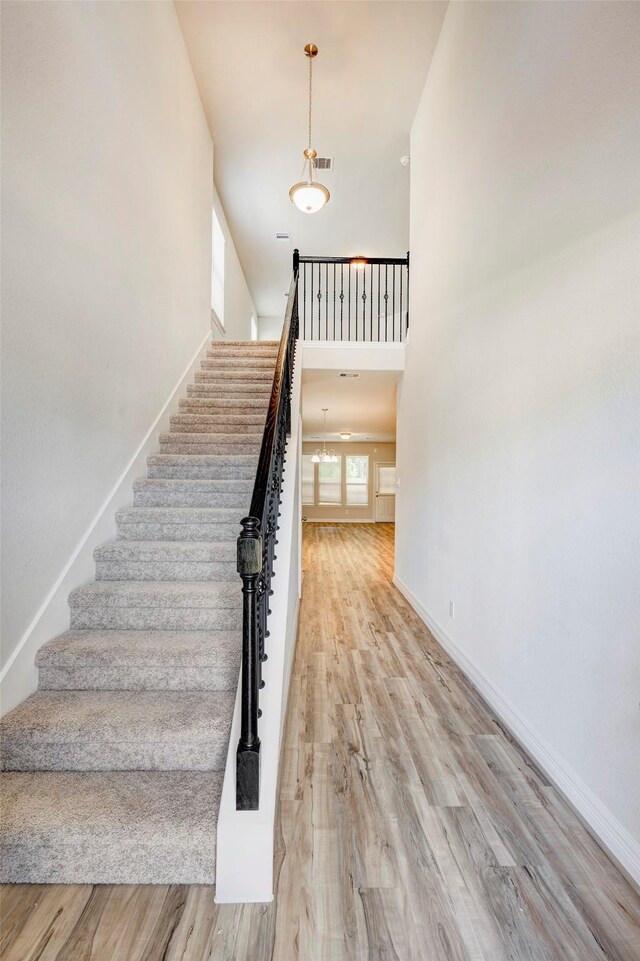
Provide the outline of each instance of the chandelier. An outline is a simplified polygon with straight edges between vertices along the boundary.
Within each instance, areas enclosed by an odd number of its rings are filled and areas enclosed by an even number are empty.
[[[326,414],[329,408],[323,408],[323,443],[322,448],[318,448],[312,456],[310,460],[314,463],[338,463],[338,457],[333,449],[326,450]]]
[[[307,179],[302,180],[290,188],[289,195],[291,200],[298,209],[306,213],[314,213],[320,210],[330,199],[330,192],[326,187],[313,178],[313,164],[318,152],[311,147],[312,88],[312,67],[313,59],[318,55],[318,48],[314,43],[309,43],[304,47],[304,51],[309,60],[308,148],[303,151],[304,159],[302,171],[303,179],[308,166]]]

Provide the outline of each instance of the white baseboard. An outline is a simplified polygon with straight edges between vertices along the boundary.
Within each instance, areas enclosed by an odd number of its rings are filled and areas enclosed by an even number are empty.
[[[636,888],[640,886],[640,845],[566,762],[537,732],[521,714],[510,704],[492,683],[462,651],[395,573],[393,582],[439,643],[490,707],[514,738],[547,776],[589,831]]]
[[[93,554],[95,547],[115,537],[115,513],[119,508],[130,505],[132,498],[132,482],[146,472],[146,457],[158,450],[158,433],[169,430],[169,417],[177,411],[177,403],[185,385],[191,378],[211,337],[209,330],[189,364],[136,450],[79,541],[0,674],[0,702],[2,715],[10,710],[32,693],[37,688],[37,670],[34,663],[35,654],[42,645],[69,628],[68,595],[73,588],[93,579],[95,572]]]

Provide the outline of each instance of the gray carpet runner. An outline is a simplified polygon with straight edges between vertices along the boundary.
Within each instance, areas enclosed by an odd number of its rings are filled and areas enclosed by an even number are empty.
[[[235,564],[239,521],[248,511],[278,348],[277,342],[226,342],[213,344],[171,423],[171,431],[160,436],[160,452],[148,458],[147,477],[134,482],[133,507],[117,511],[117,539],[95,549],[96,580],[70,593],[70,629],[38,650],[39,690],[1,720],[2,816],[0,827],[0,881],[44,883],[214,883],[216,825],[241,655],[241,592]]]

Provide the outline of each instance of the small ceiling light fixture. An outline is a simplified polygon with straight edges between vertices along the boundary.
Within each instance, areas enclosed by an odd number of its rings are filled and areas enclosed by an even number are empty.
[[[340,434],[341,440],[349,440],[349,439],[352,435],[352,433],[347,431],[340,432]]]
[[[323,443],[322,448],[318,448],[312,456],[311,461],[314,463],[337,463],[338,457],[333,449],[326,450],[326,414],[329,408],[323,408],[323,430],[322,434],[323,438]]]
[[[367,263],[366,259],[362,257],[353,258],[349,264],[357,270],[362,270],[366,267]]]
[[[301,176],[305,177],[305,168],[308,168],[308,179],[300,181],[290,188],[289,195],[291,200],[297,208],[306,213],[314,213],[320,210],[330,199],[330,191],[323,185],[313,178],[314,162],[318,152],[311,147],[312,88],[312,67],[313,59],[318,55],[318,47],[312,43],[308,43],[304,48],[305,54],[309,60],[309,96],[308,119],[308,147],[303,152],[305,159]]]

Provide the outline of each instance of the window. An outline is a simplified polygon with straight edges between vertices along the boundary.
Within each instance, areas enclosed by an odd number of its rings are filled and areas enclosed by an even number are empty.
[[[378,483],[379,487],[378,492],[381,495],[396,495],[396,467],[390,465],[386,466],[380,465],[378,468]]]
[[[212,211],[212,271],[211,294],[211,308],[220,323],[224,327],[224,289],[225,239],[214,209]]]
[[[365,455],[347,455],[345,459],[346,487],[346,504],[350,506],[367,506],[369,502],[368,482],[369,474],[369,458]]]
[[[302,501],[303,505],[313,505],[315,502],[315,488],[314,490],[315,475],[314,464],[312,460],[312,455],[308,454],[302,454]]]
[[[333,463],[318,463],[318,505],[340,505],[342,502],[342,493],[341,470],[342,457],[338,455],[337,462]]]

